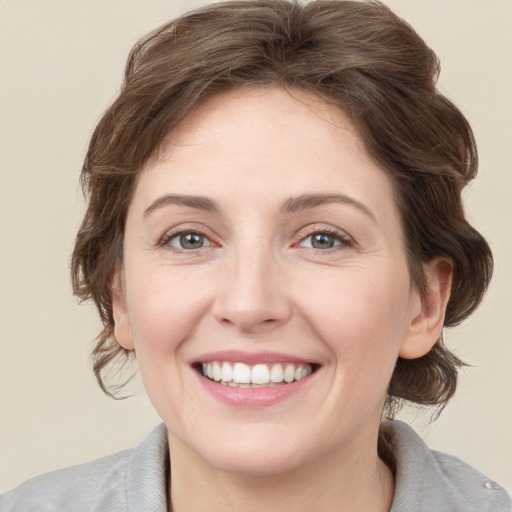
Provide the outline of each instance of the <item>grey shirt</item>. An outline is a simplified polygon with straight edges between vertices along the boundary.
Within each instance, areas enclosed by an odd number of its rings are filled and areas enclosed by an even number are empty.
[[[0,512],[167,512],[166,493],[169,466],[166,428],[162,423],[140,444],[134,448],[84,464],[59,470],[36,477],[0,497]],[[396,481],[395,494],[391,512],[510,512],[512,508],[510,499],[505,490],[476,470],[455,457],[430,450],[412,428],[398,420],[383,425],[382,433],[385,460],[395,469]]]

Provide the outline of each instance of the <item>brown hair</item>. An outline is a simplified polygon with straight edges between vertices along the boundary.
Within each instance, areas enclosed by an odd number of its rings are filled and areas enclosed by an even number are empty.
[[[454,263],[453,286],[445,317],[445,326],[457,325],[478,307],[492,274],[492,256],[486,241],[465,219],[461,197],[462,188],[477,174],[477,152],[471,128],[462,113],[435,88],[440,66],[437,57],[411,27],[379,2],[319,0],[304,4],[286,0],[237,0],[203,7],[165,25],[138,41],[129,56],[121,93],[104,114],[92,136],[82,171],[82,186],[89,202],[72,257],[73,292],[82,300],[93,298],[104,325],[93,353],[94,371],[103,390],[114,397],[116,388],[107,388],[102,375],[113,363],[127,361],[130,354],[117,343],[113,335],[111,282],[114,271],[121,263],[125,219],[138,174],[149,157],[157,151],[166,136],[201,99],[227,88],[273,85],[305,89],[342,108],[352,118],[370,155],[393,179],[404,230],[411,278],[420,291],[428,286],[421,265],[437,256],[449,257]],[[425,405],[445,405],[456,389],[457,371],[463,363],[444,346],[442,337],[425,357],[413,360],[398,359],[389,387],[388,412],[403,400]]]

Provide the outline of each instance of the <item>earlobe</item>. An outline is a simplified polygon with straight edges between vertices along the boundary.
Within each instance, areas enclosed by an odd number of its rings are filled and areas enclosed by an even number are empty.
[[[405,359],[414,359],[424,356],[430,351],[441,335],[444,322],[446,308],[450,296],[453,272],[453,262],[446,258],[437,258],[424,265],[424,271],[427,281],[427,287],[425,293],[421,297],[418,291],[415,298],[416,305],[413,309],[407,334],[400,348],[399,356]]]
[[[114,334],[117,341],[122,347],[128,350],[134,350],[133,336],[132,331],[129,313],[127,308],[122,283],[122,279],[118,270],[116,271],[112,280],[112,284],[111,288],[112,294],[112,307],[114,322]]]

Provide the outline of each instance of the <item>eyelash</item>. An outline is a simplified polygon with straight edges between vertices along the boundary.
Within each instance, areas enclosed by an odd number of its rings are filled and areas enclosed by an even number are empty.
[[[190,229],[184,229],[165,234],[157,245],[160,246],[171,246],[176,252],[185,253],[193,252],[200,249],[204,249],[209,247],[215,245],[206,234],[198,230]],[[316,235],[326,235],[333,238],[338,243],[332,247],[324,249],[312,247],[306,247],[317,252],[323,253],[337,250],[340,248],[345,248],[354,246],[353,240],[347,235],[337,230],[327,228],[325,229],[318,229],[312,230],[302,237],[298,243],[294,244],[295,247],[300,246],[304,247],[302,244]],[[197,248],[185,248],[172,246],[171,241],[185,235],[196,235],[202,237],[209,242],[207,246],[203,245]]]

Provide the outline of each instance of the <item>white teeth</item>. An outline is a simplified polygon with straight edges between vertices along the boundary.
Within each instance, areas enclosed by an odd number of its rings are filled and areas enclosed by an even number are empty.
[[[235,363],[233,369],[233,382],[240,384],[249,384],[251,381],[251,370],[249,366],[243,363]]]
[[[281,365],[279,364],[274,364],[270,372],[270,381],[273,383],[278,383],[283,381],[283,369]]]
[[[252,367],[251,373],[251,382],[255,384],[268,384],[270,380],[270,373],[267,364],[259,364]]]
[[[226,383],[232,381],[233,379],[233,371],[232,367],[230,363],[224,362],[222,365],[221,380]]]
[[[214,361],[202,364],[202,374],[206,377],[223,385],[234,387],[270,387],[281,384],[289,383],[302,380],[311,374],[313,370],[312,366],[308,364],[303,364],[297,365],[290,363],[285,365],[277,363],[272,365],[264,364],[258,364],[251,366],[244,363],[235,363]]]
[[[216,381],[220,381],[221,379],[221,367],[219,363],[217,362],[213,362],[213,379]]]
[[[295,377],[295,369],[294,365],[288,364],[290,365],[287,365],[284,371],[284,380],[289,383],[293,381]]]
[[[301,380],[308,376],[311,372],[312,370],[310,366],[301,365],[296,369],[295,374],[295,380]]]

